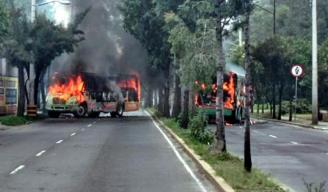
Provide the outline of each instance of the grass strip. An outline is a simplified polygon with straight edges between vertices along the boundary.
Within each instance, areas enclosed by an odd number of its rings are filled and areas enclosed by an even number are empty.
[[[31,118],[23,116],[24,117],[18,116],[1,116],[0,118],[0,122],[2,125],[9,126],[18,126],[27,124],[38,119],[34,118]]]
[[[181,129],[178,124],[174,119],[170,119],[158,117],[163,123],[182,139],[184,140],[186,144],[196,152],[205,161],[211,165],[216,172],[217,175],[225,179],[225,180],[235,191],[240,192],[285,192],[282,188],[271,180],[269,175],[263,173],[257,169],[253,169],[252,173],[247,173],[244,169],[242,160],[227,153],[220,155],[216,155],[210,154],[208,145],[202,144],[200,143],[192,137],[189,129]]]

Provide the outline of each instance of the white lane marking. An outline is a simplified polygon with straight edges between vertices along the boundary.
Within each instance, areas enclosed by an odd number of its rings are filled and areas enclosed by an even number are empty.
[[[189,166],[182,157],[179,153],[176,148],[172,142],[163,131],[159,126],[154,120],[148,112],[146,110],[146,114],[151,118],[153,123],[155,126],[163,136],[170,146],[174,152],[177,157],[183,165],[187,171],[196,182],[200,188],[202,192],[207,192],[206,188],[204,186],[201,182],[193,172]]]
[[[36,153],[36,157],[40,157],[42,155],[47,151],[45,150],[42,151],[37,154]]]
[[[63,140],[60,140],[55,143],[58,144],[59,144],[63,142]]]
[[[93,124],[89,124],[88,127],[91,127],[92,125]]]
[[[75,131],[74,134],[73,132],[70,136],[72,137],[76,135]]]
[[[26,165],[21,165],[19,166],[14,170],[11,172],[10,171],[10,175],[12,175],[16,174],[16,173],[26,167],[24,166]]]
[[[273,135],[268,135],[271,137],[277,139],[275,138],[279,138],[277,136]]]
[[[297,145],[300,144],[294,141],[289,142],[294,145]]]
[[[96,121],[94,121],[93,124],[96,124]]]

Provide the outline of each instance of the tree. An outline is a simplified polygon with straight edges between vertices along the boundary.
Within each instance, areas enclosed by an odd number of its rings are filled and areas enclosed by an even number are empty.
[[[167,118],[170,114],[169,105],[169,93],[170,83],[169,79],[171,63],[172,63],[172,58],[170,54],[170,47],[167,41],[168,33],[165,27],[164,14],[165,16],[165,4],[160,4],[156,1],[142,0],[125,0],[121,8],[121,11],[124,17],[123,21],[125,30],[127,31],[140,41],[147,51],[148,55],[149,66],[147,67],[148,75],[153,83],[159,87],[160,97],[159,109]]]
[[[240,2],[229,1],[221,0],[215,0],[214,7],[214,13],[216,21],[216,37],[218,44],[218,61],[216,69],[217,84],[218,90],[217,89],[216,108],[216,127],[217,125],[214,142],[212,148],[212,152],[219,154],[226,151],[225,127],[224,116],[224,105],[223,101],[224,95],[222,87],[223,87],[224,79],[225,57],[223,46],[224,37],[227,33],[226,26],[230,24],[231,18],[237,15],[235,11],[236,5],[239,6]],[[231,5],[230,3],[234,3]]]
[[[244,167],[246,171],[251,172],[252,168],[251,147],[250,128],[251,124],[250,115],[250,109],[253,104],[253,88],[251,78],[251,64],[250,43],[250,17],[252,10],[253,4],[252,0],[244,0],[243,5],[243,9],[245,16],[244,26],[245,46],[245,62],[246,76],[245,80],[246,92],[245,113],[245,129],[244,150]]]
[[[31,42],[31,51],[33,55],[34,61],[34,70],[35,74],[34,85],[34,103],[37,104],[38,102],[39,85],[43,78],[47,69],[51,64],[54,59],[64,53],[69,53],[73,52],[76,47],[80,42],[84,40],[84,32],[78,29],[79,25],[83,20],[86,16],[90,9],[90,7],[83,12],[77,15],[74,21],[67,29],[60,25],[55,25],[55,23],[47,19],[45,15],[41,15],[37,16],[34,22],[30,34]]]
[[[0,0],[0,54],[3,48],[3,42],[8,33],[9,21],[9,14],[7,10],[4,2],[2,1],[4,0]]]
[[[25,111],[25,98],[26,94],[25,77],[25,72],[27,72],[29,63],[32,61],[32,56],[30,52],[31,46],[29,35],[31,28],[31,23],[27,20],[26,16],[22,12],[22,10],[15,8],[13,4],[11,3],[10,13],[10,17],[8,31],[7,39],[4,43],[5,47],[5,56],[9,64],[18,68],[18,74],[19,94],[17,112],[17,116],[23,116]]]

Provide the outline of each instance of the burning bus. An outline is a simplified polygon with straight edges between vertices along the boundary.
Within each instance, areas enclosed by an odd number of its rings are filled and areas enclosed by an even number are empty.
[[[244,92],[243,85],[245,77],[245,70],[238,66],[232,64],[228,64],[225,71],[223,88],[224,94],[223,103],[224,101],[224,114],[226,122],[232,123],[240,121],[243,119],[244,96]],[[213,83],[209,85],[198,81],[194,82],[197,89],[194,100],[196,106],[199,110],[203,112],[208,119],[209,120],[215,119],[216,115],[216,107],[217,89],[216,78],[213,78]]]
[[[139,111],[141,107],[141,84],[140,77],[136,72],[135,74],[131,74],[127,75],[128,74],[122,74],[115,76],[110,77],[111,80],[115,81],[118,87],[120,88],[124,98],[124,108],[125,112]]]
[[[73,113],[77,117],[82,117],[86,116],[95,117],[99,116],[101,112],[107,113],[111,113],[111,116],[122,116],[124,111],[124,99],[121,90],[116,84],[117,83],[111,81],[107,78],[88,73],[83,73],[79,75],[73,75],[68,77],[55,75],[52,83],[48,90],[46,109],[48,112],[49,117],[57,118],[63,113]]]

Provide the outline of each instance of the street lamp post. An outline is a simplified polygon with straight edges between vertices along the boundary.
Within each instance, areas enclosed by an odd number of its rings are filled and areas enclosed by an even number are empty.
[[[317,38],[317,0],[312,0],[312,123],[313,125],[317,125],[318,123],[318,61]]]

